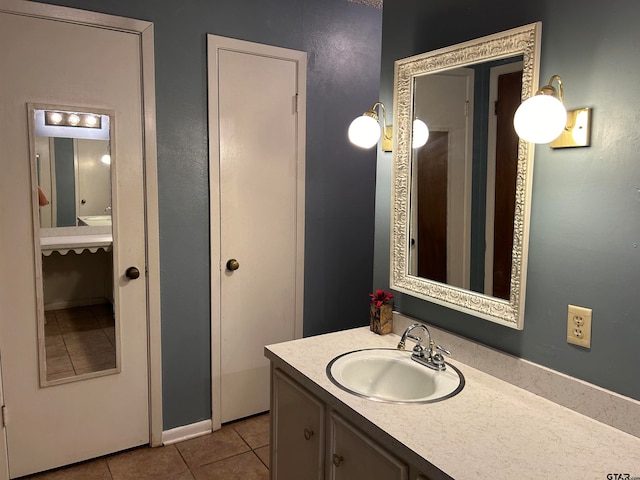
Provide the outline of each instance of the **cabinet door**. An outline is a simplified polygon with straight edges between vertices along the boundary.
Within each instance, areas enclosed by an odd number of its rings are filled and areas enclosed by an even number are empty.
[[[325,420],[324,405],[277,369],[272,374],[272,403],[271,414],[272,418],[271,467],[270,471],[272,480],[322,480],[324,476],[324,447],[325,437],[324,428]]]
[[[408,480],[408,470],[407,466],[391,455],[354,428],[338,415],[332,412],[330,416],[329,427],[329,450],[328,467],[330,472],[329,480],[352,480],[356,479],[379,480]]]

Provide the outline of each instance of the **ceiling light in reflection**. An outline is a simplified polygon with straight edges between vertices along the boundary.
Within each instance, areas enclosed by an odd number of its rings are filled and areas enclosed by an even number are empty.
[[[52,123],[57,124],[61,123],[61,122],[63,118],[61,114],[57,112],[53,112],[50,116],[50,119]]]

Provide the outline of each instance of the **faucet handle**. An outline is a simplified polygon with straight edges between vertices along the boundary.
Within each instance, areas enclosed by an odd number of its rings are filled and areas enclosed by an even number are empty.
[[[413,354],[418,357],[420,358],[424,358],[425,356],[425,348],[418,342],[413,348]]]
[[[449,356],[451,355],[451,352],[448,350],[444,348],[440,345],[435,345],[435,349]]]
[[[442,354],[451,355],[451,352],[439,345],[435,345],[433,348],[437,351],[432,355],[431,360],[435,367],[439,370],[445,370],[446,368],[444,358]]]
[[[418,344],[415,346],[420,346],[422,339],[421,337],[412,335],[413,334],[405,333],[400,341],[397,346],[397,349],[401,350],[405,350],[405,339],[408,338],[412,340]],[[414,351],[416,351],[416,349],[414,346]]]

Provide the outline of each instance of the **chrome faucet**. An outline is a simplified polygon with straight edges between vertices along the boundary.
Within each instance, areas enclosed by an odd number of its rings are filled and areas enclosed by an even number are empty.
[[[413,349],[412,359],[417,362],[430,368],[441,371],[446,369],[444,358],[442,354],[450,355],[452,353],[439,345],[435,345],[428,329],[425,324],[415,323],[408,327],[403,334],[400,341],[396,347],[400,350],[405,350],[405,343],[407,338],[413,340],[416,344]],[[422,338],[411,333],[416,328],[422,329],[425,336],[425,346],[422,345]],[[434,354],[434,349],[437,350]]]

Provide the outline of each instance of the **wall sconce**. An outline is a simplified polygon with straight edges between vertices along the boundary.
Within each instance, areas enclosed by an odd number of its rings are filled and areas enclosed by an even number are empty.
[[[551,148],[559,148],[585,146],[589,146],[590,138],[590,109],[586,108],[567,112],[563,102],[563,89],[562,80],[559,75],[553,75],[550,79],[548,84],[539,89],[536,94],[523,102],[518,108],[514,116],[514,125],[517,135],[526,141],[534,143],[550,143]],[[555,80],[559,86],[557,90],[552,85]]]
[[[375,110],[377,106],[382,112],[383,121],[382,130],[384,132],[381,149],[386,152],[392,152],[392,127],[387,125],[386,120],[386,111],[384,105],[380,102],[376,102],[371,109],[365,112],[351,122],[348,131],[348,136],[351,143],[362,148],[370,148],[377,144],[380,138],[381,134],[380,126],[378,122],[379,117]],[[427,142],[429,135],[429,131],[427,125],[421,120],[415,119],[413,123],[413,137],[412,144],[413,148],[418,148],[422,146]]]
[[[387,127],[386,120],[386,113],[384,105],[380,102],[376,102],[371,109],[365,112],[360,116],[353,120],[350,125],[348,131],[349,140],[355,145],[367,149],[376,145],[381,135],[380,125],[378,124],[379,117],[375,110],[377,106],[382,112],[384,137],[383,135],[383,151],[391,151],[392,135],[392,127]]]

